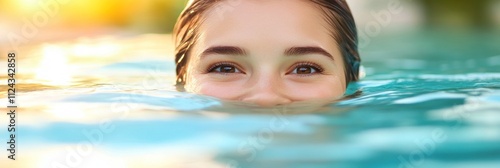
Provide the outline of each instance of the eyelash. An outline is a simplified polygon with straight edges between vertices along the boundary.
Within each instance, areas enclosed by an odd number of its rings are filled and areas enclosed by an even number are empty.
[[[308,74],[297,74],[301,76],[306,76],[316,74],[321,74],[325,71],[324,70],[322,67],[315,63],[311,62],[299,62],[301,63],[297,63],[291,67],[294,67],[288,72],[290,73],[294,71],[296,69],[301,66],[310,66],[312,68],[316,69],[317,71],[316,73]]]
[[[299,62],[301,63],[297,63],[292,66],[293,68],[286,73],[289,74],[295,70],[297,68],[301,66],[309,66],[317,70],[317,72],[312,74],[297,74],[301,76],[306,76],[316,74],[321,74],[325,71],[324,70],[322,67],[315,63],[309,62]],[[229,62],[220,62],[212,65],[207,68],[206,73],[210,73],[217,68],[221,66],[233,66],[237,69],[243,73],[245,73],[241,70],[240,66],[235,63]],[[224,74],[226,73],[222,73],[220,74]]]
[[[229,62],[218,62],[220,63],[216,63],[212,65],[207,68],[206,73],[210,73],[217,68],[221,66],[233,66],[237,69],[243,73],[245,73],[241,70],[240,66],[235,63]],[[227,74],[225,73],[219,73],[222,74]]]

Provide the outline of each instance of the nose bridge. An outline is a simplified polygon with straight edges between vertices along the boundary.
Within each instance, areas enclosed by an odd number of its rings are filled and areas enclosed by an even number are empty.
[[[273,106],[287,104],[292,101],[286,96],[286,91],[283,86],[282,81],[280,77],[272,74],[266,73],[262,73],[250,80],[254,80],[250,84],[250,89],[243,101],[256,104],[262,106]]]
[[[255,81],[254,89],[256,89],[262,91],[278,91],[273,89],[281,84],[278,78],[280,77],[267,73],[261,73],[259,76],[254,79]]]
[[[280,94],[280,92],[283,88],[282,87],[283,83],[282,85],[281,77],[272,73],[267,72],[262,72],[258,74],[251,80],[254,80],[254,84],[252,88],[252,92],[254,92],[254,94]]]

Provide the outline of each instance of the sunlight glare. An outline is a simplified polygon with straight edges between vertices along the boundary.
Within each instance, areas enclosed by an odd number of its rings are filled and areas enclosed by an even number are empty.
[[[111,37],[107,37],[109,38],[104,38],[99,41],[101,42],[96,42],[96,43],[84,39],[74,45],[72,49],[72,55],[76,57],[80,57],[85,58],[85,57],[104,58],[116,56],[117,56],[121,50],[119,45],[117,44],[115,39]]]
[[[38,4],[39,0],[20,0],[19,2],[18,0],[18,5],[23,8],[26,9],[33,9],[38,6]]]
[[[68,59],[63,47],[55,45],[43,45],[43,52],[42,59],[36,71],[36,77],[34,77],[44,83],[51,85],[70,85],[72,78],[71,68],[68,64]]]

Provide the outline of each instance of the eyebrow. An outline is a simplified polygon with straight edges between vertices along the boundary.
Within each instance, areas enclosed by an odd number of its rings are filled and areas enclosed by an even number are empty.
[[[290,48],[285,51],[285,55],[289,56],[302,55],[313,54],[317,54],[325,56],[333,60],[334,60],[334,58],[330,53],[323,49],[319,47],[293,47],[291,48]]]
[[[207,49],[202,52],[201,57],[205,57],[205,56],[214,54],[227,55],[238,55],[240,56],[247,55],[247,52],[243,49],[238,47],[230,46],[215,46]]]
[[[200,56],[202,58],[206,56],[214,54],[227,55],[243,56],[247,55],[247,51],[243,49],[238,47],[232,46],[214,46],[204,50]],[[333,60],[334,60],[334,58],[330,53],[323,49],[319,47],[314,47],[309,46],[305,47],[292,47],[286,50],[284,53],[287,56],[295,56],[311,54],[317,54],[325,56]]]

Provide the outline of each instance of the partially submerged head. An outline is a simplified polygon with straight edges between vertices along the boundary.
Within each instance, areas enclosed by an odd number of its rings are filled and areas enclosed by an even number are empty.
[[[177,85],[184,85],[187,91],[228,100],[236,100],[249,102],[264,106],[280,105],[298,101],[318,99],[333,99],[341,97],[344,93],[348,83],[358,79],[359,64],[360,60],[357,48],[357,36],[355,23],[349,8],[345,0],[191,0],[177,22],[174,32],[176,51],[175,56],[177,67]]]

